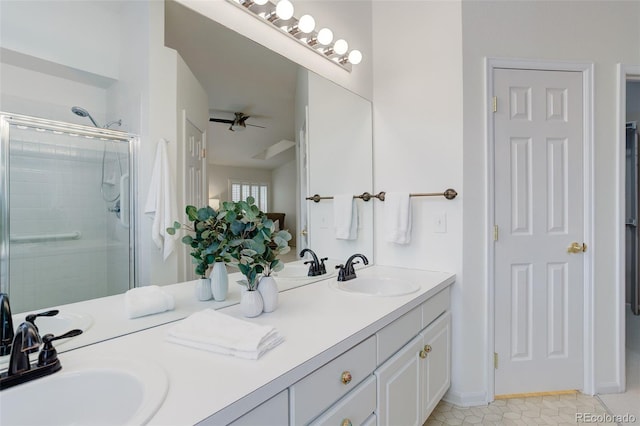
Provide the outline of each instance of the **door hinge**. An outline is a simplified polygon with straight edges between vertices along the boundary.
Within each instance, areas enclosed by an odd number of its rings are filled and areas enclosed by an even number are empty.
[[[497,112],[497,98],[495,95],[492,99],[492,110],[494,113]]]
[[[499,230],[498,225],[494,225],[494,230],[493,235],[494,241],[498,241],[499,237]]]
[[[201,153],[201,157],[202,159],[206,158],[206,149],[204,148],[202,148]]]
[[[498,369],[498,353],[494,352],[494,369]]]

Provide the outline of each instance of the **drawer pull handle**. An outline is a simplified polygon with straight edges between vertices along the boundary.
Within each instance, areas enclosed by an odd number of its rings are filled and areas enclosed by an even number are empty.
[[[427,356],[427,352],[425,350],[421,350],[419,353],[420,358],[425,359]]]
[[[341,382],[346,385],[347,384],[349,384],[352,380],[352,376],[350,372],[348,371],[344,371],[341,376]]]
[[[344,419],[341,424],[341,426],[352,426],[352,422],[348,419]]]
[[[426,353],[430,353],[432,351],[432,347],[428,344],[424,346],[424,350]]]

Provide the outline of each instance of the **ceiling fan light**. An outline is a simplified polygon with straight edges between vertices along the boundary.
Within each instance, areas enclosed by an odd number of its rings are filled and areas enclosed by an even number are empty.
[[[294,13],[294,8],[292,3],[288,0],[280,0],[276,6],[276,14],[279,18],[283,20],[287,20],[292,18]]]
[[[314,30],[315,26],[315,22],[314,18],[310,15],[304,15],[299,19],[298,26],[300,30],[300,31],[306,34],[310,33]]]
[[[266,4],[270,0],[253,0],[253,3],[257,4],[255,5],[259,5],[261,6]]]

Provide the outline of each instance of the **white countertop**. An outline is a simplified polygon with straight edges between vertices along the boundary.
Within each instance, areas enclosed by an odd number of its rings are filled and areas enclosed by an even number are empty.
[[[392,297],[379,297],[351,294],[331,288],[328,279],[281,293],[277,310],[252,319],[243,318],[238,305],[223,308],[224,313],[253,322],[275,326],[285,338],[284,342],[256,361],[241,359],[194,349],[165,341],[167,330],[173,324],[166,324],[61,354],[62,365],[70,368],[89,359],[109,357],[136,359],[157,364],[165,370],[169,379],[169,388],[165,401],[149,423],[153,425],[192,425],[214,415],[216,423],[228,423],[292,384],[410,310],[455,281],[455,275],[450,273],[414,270],[379,266],[359,270],[358,276],[384,276],[405,279],[421,284],[420,291],[408,295]],[[204,303],[202,308],[212,307]]]

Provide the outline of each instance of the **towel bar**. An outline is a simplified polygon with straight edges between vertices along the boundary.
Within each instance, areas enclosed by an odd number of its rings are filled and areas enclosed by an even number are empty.
[[[411,197],[436,196],[443,196],[449,200],[453,200],[459,194],[453,189],[450,188],[440,193],[412,193],[408,195]],[[363,199],[364,201],[368,201],[372,198],[376,198],[380,200],[380,201],[384,201],[385,199],[386,192],[382,191],[377,194],[373,195],[367,192],[360,195],[354,195],[353,198],[356,199]],[[333,196],[320,196],[318,193],[310,197],[307,197],[304,199],[313,201],[317,203],[321,200],[329,199],[333,199]]]

